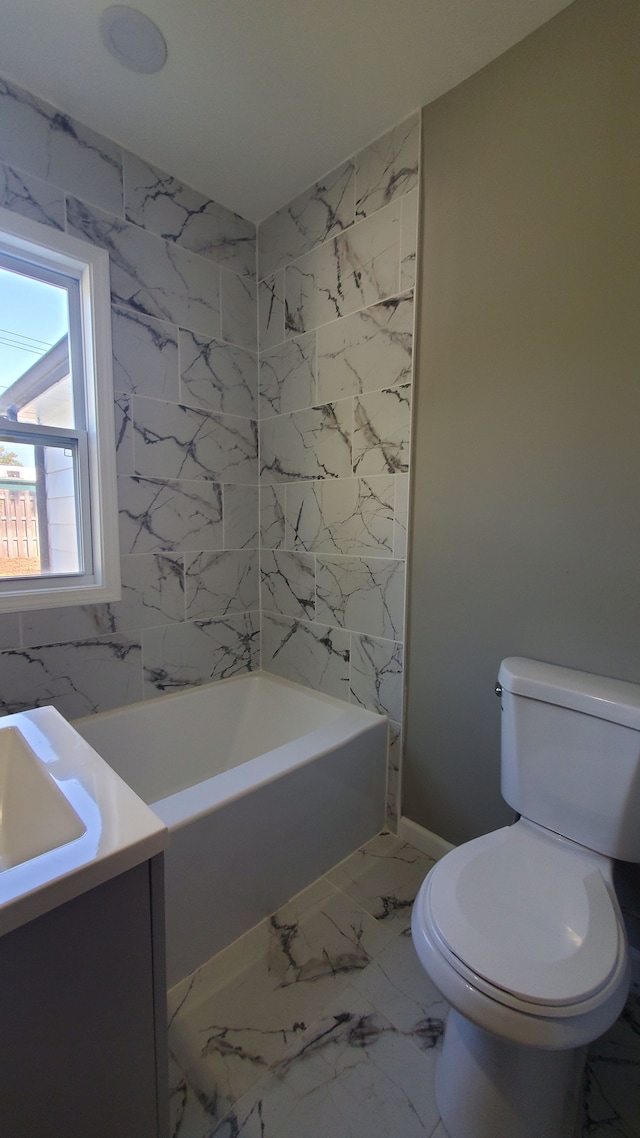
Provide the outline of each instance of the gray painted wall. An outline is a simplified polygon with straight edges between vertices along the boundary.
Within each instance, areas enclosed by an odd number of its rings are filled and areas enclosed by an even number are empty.
[[[501,657],[518,654],[640,682],[640,619],[638,494],[640,485],[640,317],[640,164],[636,153],[640,131],[640,7],[635,0],[581,0],[423,113],[422,269],[410,584],[408,718],[403,789],[403,814],[456,843],[509,822],[512,816],[499,794],[499,706],[492,689]]]

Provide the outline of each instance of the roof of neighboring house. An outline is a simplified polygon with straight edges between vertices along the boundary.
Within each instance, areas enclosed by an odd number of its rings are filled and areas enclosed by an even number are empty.
[[[59,341],[0,395],[0,416],[13,419],[22,408],[28,405],[69,374],[69,358],[68,337],[66,333]]]

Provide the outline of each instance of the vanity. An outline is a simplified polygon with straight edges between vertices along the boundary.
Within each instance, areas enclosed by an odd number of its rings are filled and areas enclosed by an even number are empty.
[[[163,892],[163,853],[169,834],[156,816],[52,707],[42,707],[0,720],[0,1132],[16,1138],[160,1138],[168,1134],[165,970]]]

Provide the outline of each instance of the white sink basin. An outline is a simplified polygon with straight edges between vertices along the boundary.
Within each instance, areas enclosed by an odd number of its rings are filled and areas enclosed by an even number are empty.
[[[0,936],[150,858],[166,847],[169,833],[159,819],[53,707],[44,707],[0,718]]]
[[[76,839],[86,832],[85,826],[52,777],[45,763],[30,746],[17,726],[0,726],[0,872]]]

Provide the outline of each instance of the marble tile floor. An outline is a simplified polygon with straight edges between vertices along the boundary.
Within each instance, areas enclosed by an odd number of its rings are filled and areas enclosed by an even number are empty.
[[[391,834],[382,833],[176,987],[169,994],[171,1138],[381,1138],[447,1138],[434,1098],[434,1073],[448,1007],[417,962],[410,935],[411,903],[431,862],[425,855]],[[590,1049],[585,1088],[585,1116],[580,1128],[580,1138],[640,1138],[640,989],[636,987],[618,1022]]]

